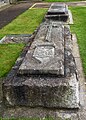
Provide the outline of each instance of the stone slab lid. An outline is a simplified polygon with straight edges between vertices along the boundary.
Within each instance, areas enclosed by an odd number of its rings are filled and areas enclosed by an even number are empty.
[[[59,25],[55,23],[47,25],[46,24],[42,25],[39,30],[37,34],[34,39],[34,41],[31,46],[26,55],[19,69],[18,74],[25,74],[29,75],[32,74],[39,75],[37,74],[41,75],[45,74],[49,75],[64,76],[64,39],[63,32],[64,34],[64,29],[62,25]]]
[[[67,14],[68,10],[66,4],[62,3],[64,4],[59,3],[61,4],[54,3],[52,4],[51,5],[48,11],[48,14]]]
[[[68,9],[67,5],[63,3],[64,4],[61,3],[57,4],[59,3],[55,3],[51,4],[51,5],[46,15],[45,14],[45,19],[57,21],[60,21],[67,22],[67,21],[69,17]]]

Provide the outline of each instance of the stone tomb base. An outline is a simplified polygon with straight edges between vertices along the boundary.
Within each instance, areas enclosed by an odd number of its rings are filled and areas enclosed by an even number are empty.
[[[11,71],[3,83],[3,89],[4,101],[6,105],[11,106],[19,106],[38,107],[59,108],[79,108],[79,90],[78,79],[75,61],[73,56],[72,53],[72,41],[69,26],[67,25],[62,25],[62,23],[56,22],[51,22],[47,23],[45,22],[41,24],[39,29],[30,48],[29,48],[27,53],[24,58],[20,67],[13,67],[16,68],[11,70]]]

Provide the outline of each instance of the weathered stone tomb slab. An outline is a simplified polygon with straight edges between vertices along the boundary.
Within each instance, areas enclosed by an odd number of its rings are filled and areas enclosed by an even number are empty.
[[[63,25],[53,22],[49,25],[47,24],[42,25],[39,30],[34,40],[34,41],[31,46],[26,55],[24,60],[19,69],[19,74],[47,74],[60,76],[64,76],[64,35],[63,37],[64,33],[64,29]],[[46,27],[47,26],[47,29]]]
[[[50,9],[49,7],[48,13],[53,14],[51,13],[64,14],[68,11],[67,10],[66,5],[64,4],[59,3],[61,4],[52,3],[54,4],[51,4]]]
[[[3,93],[4,101],[7,106],[18,106],[37,107],[58,108],[69,108],[74,109],[79,108],[79,86],[77,72],[75,61],[72,52],[72,48],[73,48],[69,26],[65,26],[58,23],[52,22],[54,23],[49,23],[43,22],[45,23],[42,23],[34,39],[34,41],[28,51],[21,65],[20,66],[19,60],[17,64],[19,63],[20,67],[16,67],[16,64],[14,67],[6,78],[3,83]],[[27,72],[28,76],[26,74]],[[58,62],[60,61],[61,63]],[[45,66],[42,65],[44,64]]]
[[[23,43],[28,44],[26,43],[31,42],[30,37],[31,39],[31,34],[21,34],[19,35],[15,34],[17,35],[12,34],[14,35],[9,35],[5,36],[0,40],[0,44],[4,44],[13,43],[18,43],[16,44],[21,43]]]
[[[63,3],[62,5],[62,3],[58,4],[57,3],[53,3],[53,5],[52,3],[45,17],[48,19],[56,20],[61,21],[62,21],[66,22],[68,19],[68,15],[69,17],[68,12],[68,10],[67,5]]]

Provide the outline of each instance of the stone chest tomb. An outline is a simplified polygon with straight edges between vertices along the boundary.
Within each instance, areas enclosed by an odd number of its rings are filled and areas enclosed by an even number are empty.
[[[66,5],[67,4],[63,4],[59,3],[61,4],[53,3],[49,9],[45,17],[48,19],[55,20],[62,21],[66,22],[68,19],[68,9]]]
[[[46,21],[41,24],[38,30],[30,47],[31,48],[28,48],[26,53],[20,61],[21,62],[17,61],[15,65],[4,81],[3,84],[3,89],[4,101],[6,105],[13,106],[19,106],[38,107],[59,108],[79,108],[79,89],[77,71],[76,65],[72,52],[73,45],[72,44],[72,37],[70,31],[69,25],[64,24],[61,22],[50,20],[51,21]],[[63,15],[64,9],[62,8],[61,10]],[[51,9],[53,5],[52,4],[49,10]],[[65,5],[63,3],[62,7]],[[60,14],[60,9],[59,12]]]

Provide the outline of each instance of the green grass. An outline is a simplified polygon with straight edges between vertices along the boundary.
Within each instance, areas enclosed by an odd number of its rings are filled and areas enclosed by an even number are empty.
[[[47,9],[30,9],[32,10],[28,10],[22,14],[14,20],[9,24],[0,30],[0,37],[1,39],[4,35],[9,34],[30,34],[34,32],[34,31],[39,25],[42,21],[45,13]],[[0,77],[2,77],[6,76],[6,75],[10,70],[11,68],[14,64],[17,58],[22,50],[24,46],[24,44],[9,44],[7,45],[0,45]]]
[[[79,1],[86,1],[84,0],[44,0],[42,1],[49,2],[71,2],[74,1],[72,2]]]
[[[71,7],[71,8],[73,15],[74,21],[74,25],[71,25],[71,29],[73,33],[76,33],[78,40],[78,42],[80,53],[81,58],[84,71],[86,77],[86,7]]]
[[[39,9],[41,10],[37,9],[32,9],[28,10],[22,14],[14,20],[9,24],[1,29],[0,32],[0,37],[1,39],[4,35],[9,34],[30,34],[34,32],[34,31],[37,27],[42,21],[45,13],[47,10],[48,9]]]
[[[19,118],[13,119],[15,118],[9,119],[0,119],[1,120],[55,120],[51,117],[44,117],[46,118],[41,119],[43,118],[39,119],[41,118]],[[63,120],[61,119],[56,119],[59,120]]]
[[[43,118],[19,118],[13,119],[15,118],[7,119],[3,119],[1,118],[0,120],[55,120],[53,117],[47,117]],[[62,119],[64,118],[60,117],[57,117],[56,120],[64,120]],[[65,118],[63,119],[65,120],[73,120],[70,118]]]
[[[21,52],[24,46],[24,44],[9,44],[7,45],[3,44],[5,45],[0,45],[0,77],[4,77],[8,72],[14,64],[15,62],[15,61]]]

